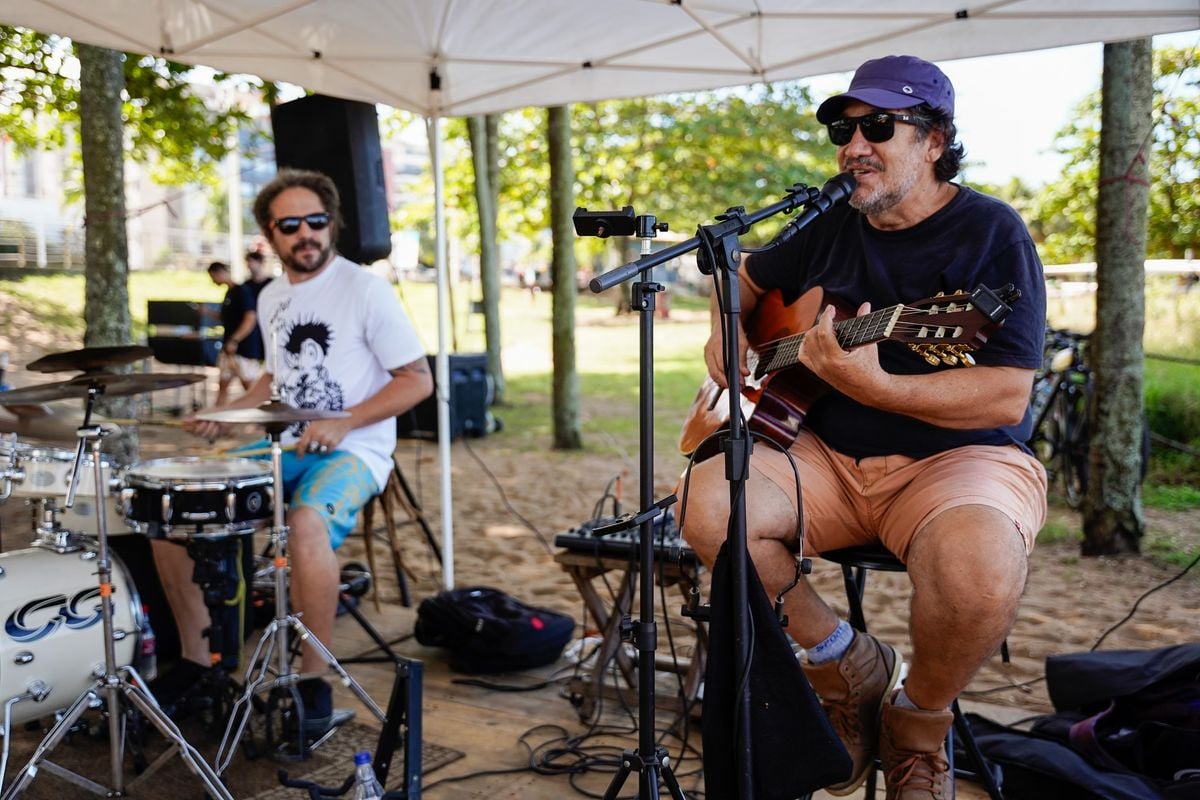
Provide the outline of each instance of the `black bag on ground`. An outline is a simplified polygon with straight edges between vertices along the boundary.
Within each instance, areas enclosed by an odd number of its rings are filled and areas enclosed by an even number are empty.
[[[548,609],[531,607],[499,590],[487,587],[470,587],[442,592],[421,602],[418,609],[414,635],[421,644],[445,648],[449,651],[449,664],[455,671],[471,674],[506,672],[548,664],[557,659],[574,632],[574,621],[570,617]]]
[[[1075,798],[1200,800],[1200,644],[1185,644],[1149,650],[1100,651],[1051,656],[1046,659],[1046,685],[1057,712],[1037,718],[1029,731],[1008,728],[972,715],[967,716],[983,754],[1004,766],[1004,795],[1022,800],[1071,800]]]

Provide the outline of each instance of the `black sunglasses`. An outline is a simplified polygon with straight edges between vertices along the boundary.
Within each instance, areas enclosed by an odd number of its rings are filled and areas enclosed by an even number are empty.
[[[915,125],[925,122],[924,118],[916,115],[890,113],[892,112],[875,112],[864,115],[837,119],[827,124],[830,141],[839,147],[851,142],[856,127],[860,128],[865,139],[872,143],[882,143],[891,139],[895,131],[895,121]]]
[[[286,236],[296,233],[300,228],[302,222],[307,224],[311,230],[318,231],[327,227],[330,222],[330,215],[326,212],[320,212],[301,216],[292,216],[277,218],[272,223],[277,230]]]

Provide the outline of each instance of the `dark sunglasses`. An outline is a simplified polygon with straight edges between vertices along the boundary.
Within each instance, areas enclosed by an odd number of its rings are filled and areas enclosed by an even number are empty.
[[[300,228],[302,222],[307,224],[311,230],[318,231],[327,227],[330,222],[330,215],[324,211],[303,216],[292,216],[277,218],[272,223],[277,230],[286,236],[296,233]]]
[[[890,113],[892,112],[874,112],[860,116],[840,118],[827,124],[828,131],[831,142],[839,147],[851,142],[856,127],[860,128],[865,139],[872,143],[882,143],[891,139],[895,131],[895,121],[915,125],[924,122],[924,118],[916,115]]]

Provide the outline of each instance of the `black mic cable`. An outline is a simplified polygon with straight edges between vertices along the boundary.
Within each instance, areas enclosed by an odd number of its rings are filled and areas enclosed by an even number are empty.
[[[840,173],[827,181],[817,195],[807,203],[804,211],[785,225],[773,240],[762,248],[752,249],[743,249],[743,253],[761,253],[775,248],[785,243],[795,236],[801,229],[839,203],[849,198],[856,186],[856,179],[849,173]]]

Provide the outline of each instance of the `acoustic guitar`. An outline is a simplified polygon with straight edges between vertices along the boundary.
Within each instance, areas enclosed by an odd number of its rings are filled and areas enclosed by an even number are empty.
[[[806,331],[812,328],[823,309],[831,304],[836,308],[834,328],[839,343],[846,350],[884,340],[903,342],[933,365],[968,366],[975,364],[970,352],[985,345],[988,333],[1000,326],[1020,293],[1010,284],[997,291],[981,286],[971,292],[936,296],[908,304],[899,304],[855,317],[853,309],[816,286],[786,306],[778,289],[761,295],[752,315],[747,318],[746,333],[749,344],[747,360],[751,375],[744,383],[741,400],[742,413],[750,432],[769,437],[785,448],[794,441],[809,407],[830,387],[799,362],[798,353]],[[707,438],[728,425],[729,411],[728,393],[707,376],[683,424],[679,446],[685,456],[699,449],[697,462],[718,452],[719,437]]]

